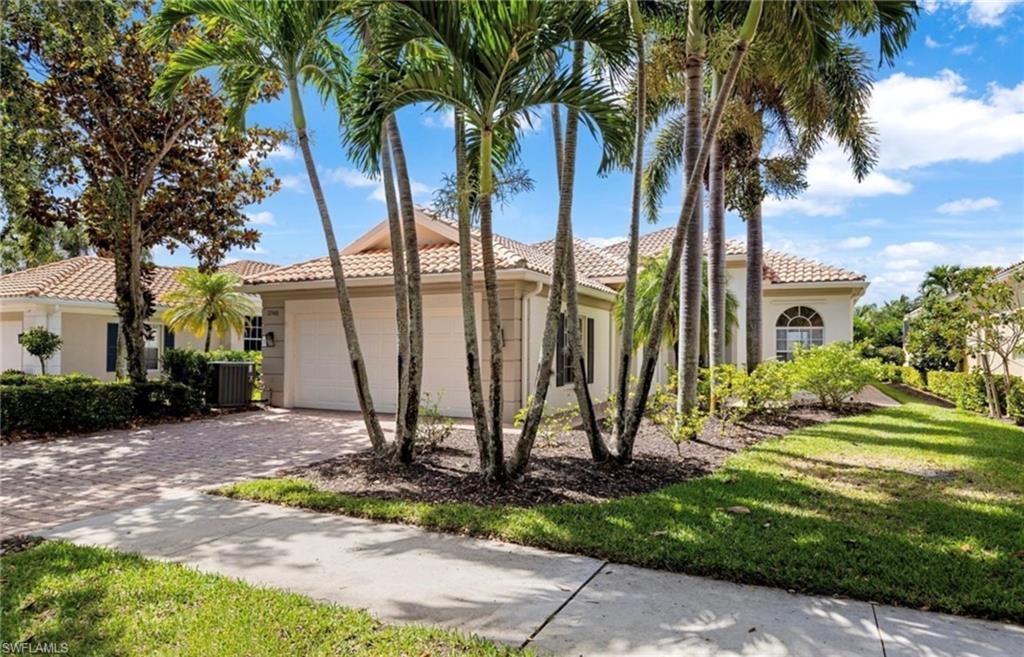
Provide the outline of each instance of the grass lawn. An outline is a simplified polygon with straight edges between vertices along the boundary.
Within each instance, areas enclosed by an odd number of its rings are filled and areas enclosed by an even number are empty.
[[[651,493],[606,503],[519,508],[383,501],[324,492],[299,479],[275,479],[246,482],[221,490],[221,494],[484,536],[645,566],[744,582],[1024,622],[1024,430],[974,415],[918,403],[908,404],[809,427],[779,439],[764,442],[733,457],[716,473]],[[750,514],[731,514],[726,508],[745,505]]]
[[[254,587],[225,577],[202,574],[185,567],[101,549],[81,547],[61,542],[50,542],[0,559],[0,638],[6,643],[67,644],[67,655],[246,655],[269,654],[378,656],[512,655],[518,652],[447,631],[410,626],[394,627],[380,624],[367,613],[321,603],[299,595]]]

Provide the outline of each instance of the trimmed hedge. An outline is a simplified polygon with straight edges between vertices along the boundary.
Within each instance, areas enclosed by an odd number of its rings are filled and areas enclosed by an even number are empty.
[[[909,365],[904,365],[899,367],[901,383],[923,390],[927,388],[925,376],[917,369]]]
[[[152,381],[137,385],[127,382],[101,382],[91,377],[80,375],[50,376],[26,375],[16,376],[12,373],[4,373],[0,378],[0,432],[6,434],[13,431],[38,434],[95,431],[124,426],[135,418],[156,419],[167,417],[180,417],[200,411],[189,388],[183,384],[167,381]]]
[[[1007,394],[1006,399],[1006,413],[1017,425],[1024,426],[1024,381],[1017,379],[1013,384]]]
[[[929,371],[927,375],[928,390],[954,403],[958,409],[981,413],[987,412],[987,404],[984,383],[981,373],[969,372]]]

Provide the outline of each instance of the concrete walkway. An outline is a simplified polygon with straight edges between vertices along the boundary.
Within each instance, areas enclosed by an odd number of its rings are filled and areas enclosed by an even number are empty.
[[[383,620],[444,625],[514,645],[524,645],[561,655],[605,655],[819,657],[833,656],[912,657],[1021,657],[1024,653],[1024,627],[830,598],[789,594],[784,591],[648,570],[493,541],[432,533],[422,529],[218,498],[184,490],[166,493],[162,500],[127,510],[103,514],[57,527],[46,535],[147,555],[357,608],[364,608]]]

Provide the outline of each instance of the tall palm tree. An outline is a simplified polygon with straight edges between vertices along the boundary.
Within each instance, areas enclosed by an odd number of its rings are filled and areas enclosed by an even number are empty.
[[[266,89],[284,89],[290,99],[292,120],[322,224],[359,404],[373,449],[379,456],[388,453],[389,449],[374,408],[365,365],[356,330],[354,315],[330,216],[310,146],[302,95],[303,85],[313,85],[324,99],[339,98],[348,74],[347,60],[344,50],[334,39],[345,17],[346,3],[330,0],[307,2],[297,0],[220,2],[213,0],[166,0],[152,18],[147,29],[149,38],[156,43],[168,44],[178,25],[198,20],[199,24],[193,33],[170,57],[166,67],[154,86],[153,94],[166,99],[173,98],[184,82],[204,69],[217,67],[229,102],[228,117],[232,125],[241,126],[248,108],[263,96]],[[375,138],[379,140],[382,133],[378,128]]]
[[[577,108],[586,122],[604,135],[606,146],[611,149],[620,134],[621,117],[603,85],[576,77],[563,68],[540,74],[549,53],[575,40],[600,43],[603,51],[626,53],[615,24],[588,3],[555,3],[521,0],[507,3],[481,2],[449,3],[410,0],[394,7],[395,20],[388,21],[389,28],[375,39],[382,53],[395,53],[414,41],[427,54],[417,57],[383,58],[382,65],[360,72],[353,84],[353,108],[347,137],[366,151],[365,158],[377,156],[372,147],[382,119],[401,107],[419,102],[459,110],[479,136],[479,167],[477,201],[486,308],[489,331],[490,390],[487,444],[487,477],[500,481],[506,476],[503,443],[502,331],[494,251],[492,199],[494,188],[493,150],[496,133],[515,133],[528,114],[555,102]]]
[[[179,288],[165,295],[164,300],[170,307],[163,314],[164,323],[174,332],[189,331],[199,337],[205,336],[204,351],[210,352],[212,333],[222,336],[230,332],[243,333],[246,318],[258,314],[258,306],[252,297],[239,291],[242,279],[232,272],[220,271],[208,273],[192,268],[185,268],[176,275]]]
[[[660,283],[664,273],[668,255],[665,251],[659,255],[642,259],[642,268],[638,278],[635,307],[634,342],[644,343],[649,335],[658,295]],[[701,350],[699,356],[700,362],[711,364],[708,342],[711,285],[709,284],[708,267],[703,267],[701,294],[701,305],[702,331],[700,336]],[[735,329],[738,325],[738,298],[730,291],[726,290],[722,308],[723,318],[723,338],[726,343],[731,343],[735,335]],[[671,308],[662,334],[662,345],[681,345],[679,339],[678,320],[678,306]],[[618,330],[624,330],[624,294],[621,290],[616,298],[613,313]],[[679,303],[680,297],[677,293],[671,297],[675,305]],[[719,363],[724,362],[724,357]]]
[[[951,294],[956,290],[958,281],[962,273],[962,268],[957,265],[936,265],[929,270],[922,281],[919,288],[922,295],[939,294],[943,296],[947,296]]]

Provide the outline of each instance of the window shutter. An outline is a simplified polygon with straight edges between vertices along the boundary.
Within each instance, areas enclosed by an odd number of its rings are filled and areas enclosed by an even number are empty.
[[[587,318],[586,321],[586,377],[587,383],[594,383],[594,376],[595,322],[593,318]]]
[[[107,323],[106,351],[106,372],[116,372],[117,356],[118,323]]]
[[[557,341],[556,350],[556,386],[562,386],[565,382],[564,378],[565,362],[565,319],[564,315],[560,315],[558,321]]]
[[[174,332],[170,330],[168,326],[165,325],[163,329],[164,343],[164,350],[175,348],[175,337]]]

